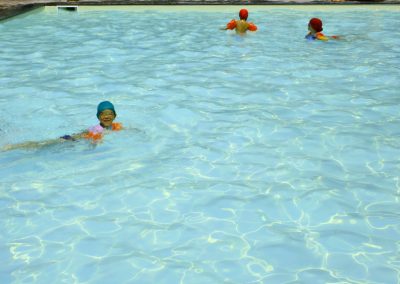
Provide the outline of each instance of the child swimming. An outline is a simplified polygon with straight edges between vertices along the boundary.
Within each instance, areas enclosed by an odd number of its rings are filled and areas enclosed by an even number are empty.
[[[240,34],[246,33],[247,30],[252,31],[257,31],[257,26],[255,25],[251,22],[247,22],[248,14],[248,13],[247,9],[240,9],[239,14],[240,20],[233,19],[227,24],[225,28],[221,28],[224,30],[231,30],[235,29],[237,34],[238,33],[242,33]]]
[[[113,122],[116,117],[116,113],[114,107],[112,103],[108,101],[103,101],[98,105],[97,110],[97,117],[100,123],[97,125],[91,127],[84,133],[82,133],[82,137],[88,139],[97,140],[101,139],[104,133],[108,130],[114,131],[118,131],[122,129],[122,124],[120,123]]]
[[[2,151],[17,149],[25,149],[40,148],[46,146],[64,142],[67,141],[75,141],[81,139],[87,139],[94,143],[98,142],[103,138],[104,134],[110,131],[118,131],[122,129],[122,124],[114,121],[116,117],[116,112],[114,106],[111,102],[107,101],[103,101],[98,105],[97,110],[97,117],[100,123],[94,126],[93,126],[82,132],[70,135],[65,135],[58,138],[39,142],[31,141],[19,144],[7,145],[3,147]]]
[[[309,32],[305,37],[306,39],[311,40],[320,40],[327,41],[330,39],[337,39],[340,37],[336,36],[326,36],[321,32],[323,31],[322,22],[319,18],[313,18],[309,21],[308,28]]]

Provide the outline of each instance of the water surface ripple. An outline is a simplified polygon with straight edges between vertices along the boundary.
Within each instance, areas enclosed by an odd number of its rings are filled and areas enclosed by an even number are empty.
[[[95,107],[102,100],[111,100],[116,106],[118,118],[128,129],[108,136],[96,147],[83,141],[34,150],[18,150],[0,153],[0,277],[3,283],[56,283],[99,283],[398,283],[400,267],[399,248],[400,231],[399,174],[400,167],[399,30],[398,11],[375,8],[358,11],[356,7],[326,10],[313,7],[308,10],[284,8],[250,9],[250,19],[260,27],[258,33],[241,36],[218,30],[237,14],[236,7],[228,11],[84,11],[77,13],[55,13],[47,10],[0,23],[0,145],[31,140],[49,139],[76,132],[96,123]],[[346,35],[344,40],[336,42],[309,42],[303,39],[309,18],[322,17],[326,34]]]

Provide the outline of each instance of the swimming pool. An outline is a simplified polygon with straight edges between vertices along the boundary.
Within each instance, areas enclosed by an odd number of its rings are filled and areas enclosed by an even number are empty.
[[[156,7],[112,8],[108,10],[81,8],[78,13],[57,12],[51,7],[0,23],[0,100],[3,107],[0,116],[0,145],[53,138],[82,130],[96,123],[96,105],[103,100],[111,100],[127,130],[106,136],[103,142],[95,147],[85,141],[62,144],[40,149],[0,152],[0,278],[3,283],[56,283],[398,283],[400,267],[399,250],[400,229],[399,180],[400,161],[399,37],[399,6],[350,6],[334,8],[322,6],[290,7],[249,7],[249,19],[259,26],[259,32],[243,36],[217,30],[238,14],[239,7],[174,7],[161,10]],[[345,40],[336,42],[309,42],[304,39],[310,17],[322,17],[325,34],[345,35]]]

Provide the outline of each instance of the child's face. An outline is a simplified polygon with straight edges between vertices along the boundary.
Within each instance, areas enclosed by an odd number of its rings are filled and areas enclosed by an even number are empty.
[[[110,127],[115,118],[115,115],[113,111],[111,110],[105,110],[101,112],[99,116],[100,123],[105,127]]]
[[[312,33],[316,33],[314,29],[312,28],[310,24],[308,24],[308,30]]]

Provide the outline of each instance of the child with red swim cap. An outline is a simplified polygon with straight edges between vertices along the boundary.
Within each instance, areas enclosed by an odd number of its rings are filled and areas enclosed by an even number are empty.
[[[330,39],[337,39],[340,37],[336,36],[326,36],[321,32],[323,31],[322,22],[319,18],[313,18],[309,21],[308,28],[309,32],[305,37],[306,39],[313,40],[318,39],[316,40],[321,40],[326,41]]]
[[[240,9],[239,14],[240,20],[238,20],[234,19],[229,22],[223,30],[231,30],[235,29],[237,33],[244,33],[248,30],[251,31],[256,31],[258,27],[251,22],[247,22],[248,14],[248,13],[247,9]]]

